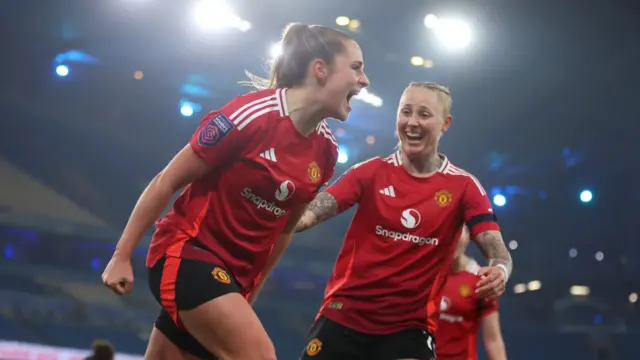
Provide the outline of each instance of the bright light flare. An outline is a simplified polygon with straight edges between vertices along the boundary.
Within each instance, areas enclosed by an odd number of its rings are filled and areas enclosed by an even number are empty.
[[[435,15],[433,14],[429,14],[425,16],[424,23],[425,27],[429,29],[434,29],[437,25],[438,21],[438,17]]]
[[[56,68],[56,74],[59,76],[64,77],[68,75],[70,71],[67,65],[58,65]]]
[[[383,100],[379,97],[376,95],[370,92],[366,89],[362,89],[359,93],[358,95],[354,96],[354,99],[356,99],[364,102],[375,107],[381,107],[383,104]]]
[[[459,50],[465,48],[470,45],[473,37],[473,32],[470,24],[461,20],[455,19],[448,19],[439,19],[436,24],[432,29],[433,32],[437,40],[443,44],[447,48],[453,50]]]
[[[348,17],[344,16],[340,16],[336,18],[336,24],[339,26],[345,26],[349,25],[350,21],[350,20]]]
[[[230,5],[225,0],[201,0],[193,6],[193,16],[196,24],[201,28],[205,30],[212,30],[224,28],[233,28],[245,32],[251,28],[251,24],[238,16]]]
[[[276,43],[276,44],[271,45],[270,51],[270,55],[272,59],[274,59],[281,55],[282,51],[282,48],[280,43]]]
[[[570,287],[570,294],[576,296],[586,296],[590,294],[590,288],[587,286],[579,285],[575,285]]]

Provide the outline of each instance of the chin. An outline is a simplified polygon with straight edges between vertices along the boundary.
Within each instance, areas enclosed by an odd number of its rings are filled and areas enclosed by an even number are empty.
[[[416,146],[412,146],[405,143],[403,143],[401,147],[402,151],[402,152],[406,154],[406,156],[413,158],[414,157],[418,158],[419,157],[425,156],[429,151],[429,147],[425,145]]]
[[[341,122],[345,122],[348,118],[349,113],[344,111],[338,111],[330,118],[332,118]]]

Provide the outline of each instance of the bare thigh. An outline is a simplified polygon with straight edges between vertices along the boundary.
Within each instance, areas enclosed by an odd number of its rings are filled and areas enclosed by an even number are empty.
[[[275,350],[272,343],[260,321],[252,308],[243,296],[238,293],[229,293],[202,304],[191,310],[179,311],[179,318],[186,329],[194,337],[208,350],[223,360],[276,360]]]
[[[152,331],[144,358],[144,360],[200,360],[200,359],[180,349],[161,332],[154,327]]]

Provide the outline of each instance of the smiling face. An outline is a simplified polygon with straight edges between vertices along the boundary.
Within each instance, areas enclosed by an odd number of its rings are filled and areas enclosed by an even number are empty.
[[[436,152],[440,137],[448,130],[452,120],[450,113],[450,96],[447,88],[431,83],[412,83],[404,92],[400,101],[397,117],[397,131],[400,141],[400,150],[410,158],[417,158],[431,155]]]

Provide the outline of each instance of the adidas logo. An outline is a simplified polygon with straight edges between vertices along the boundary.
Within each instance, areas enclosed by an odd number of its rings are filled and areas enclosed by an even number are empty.
[[[261,153],[260,154],[259,156],[268,160],[275,162],[277,162],[276,156],[275,153],[274,148],[271,148]]]
[[[383,189],[379,190],[380,193],[394,198],[396,197],[395,190],[393,186],[388,186]]]

